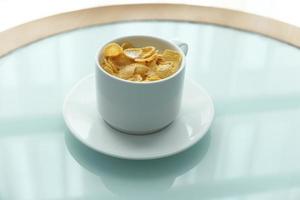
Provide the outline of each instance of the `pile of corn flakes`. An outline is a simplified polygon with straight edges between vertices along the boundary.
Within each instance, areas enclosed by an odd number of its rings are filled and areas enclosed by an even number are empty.
[[[182,58],[181,54],[175,50],[165,49],[162,53],[153,46],[148,46],[139,48],[133,47],[133,45],[127,42],[120,45],[116,43],[110,43],[104,47],[102,53],[101,51],[100,64],[104,70],[110,74],[118,77],[122,79],[133,81],[144,82],[155,81],[163,79],[172,75],[179,69]]]

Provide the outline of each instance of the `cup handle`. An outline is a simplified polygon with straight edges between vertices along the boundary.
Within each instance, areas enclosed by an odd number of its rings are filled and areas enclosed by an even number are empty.
[[[182,50],[185,55],[187,55],[188,51],[188,45],[185,43],[177,40],[173,40],[173,41],[175,44],[176,45]]]

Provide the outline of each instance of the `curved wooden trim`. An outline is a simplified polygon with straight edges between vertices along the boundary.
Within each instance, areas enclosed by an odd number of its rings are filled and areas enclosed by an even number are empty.
[[[74,11],[47,17],[18,26],[0,33],[0,57],[18,48],[49,36],[74,29],[95,25],[122,21],[139,20],[174,20],[213,24],[230,27],[261,34],[287,43],[295,46],[300,47],[300,28],[283,22],[260,16],[243,12],[226,9],[210,7],[176,4],[135,4],[129,5],[106,6]]]

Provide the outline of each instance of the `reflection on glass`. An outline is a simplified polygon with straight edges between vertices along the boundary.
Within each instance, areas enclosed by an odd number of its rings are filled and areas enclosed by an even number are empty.
[[[189,150],[177,155],[162,159],[158,159],[146,161],[134,161],[114,158],[100,154],[84,145],[68,132],[67,131],[65,140],[69,151],[79,164],[88,170],[100,177],[107,189],[114,193],[119,195],[132,196],[140,195],[144,193],[150,195],[159,194],[164,191],[169,189],[172,185],[175,179],[188,171],[200,162],[203,157],[204,157],[209,145],[210,135],[206,135],[200,142]]]

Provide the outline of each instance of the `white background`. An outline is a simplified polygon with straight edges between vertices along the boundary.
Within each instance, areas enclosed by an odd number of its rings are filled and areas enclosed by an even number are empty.
[[[169,3],[169,2],[201,5],[210,6],[229,8],[248,12],[273,18],[296,25],[300,27],[300,1],[296,0],[185,0],[187,1],[179,0],[166,1],[160,0],[113,0],[48,0],[0,0],[0,31],[2,31],[17,25],[43,17],[63,12],[104,5],[137,3],[158,3],[164,2]]]

